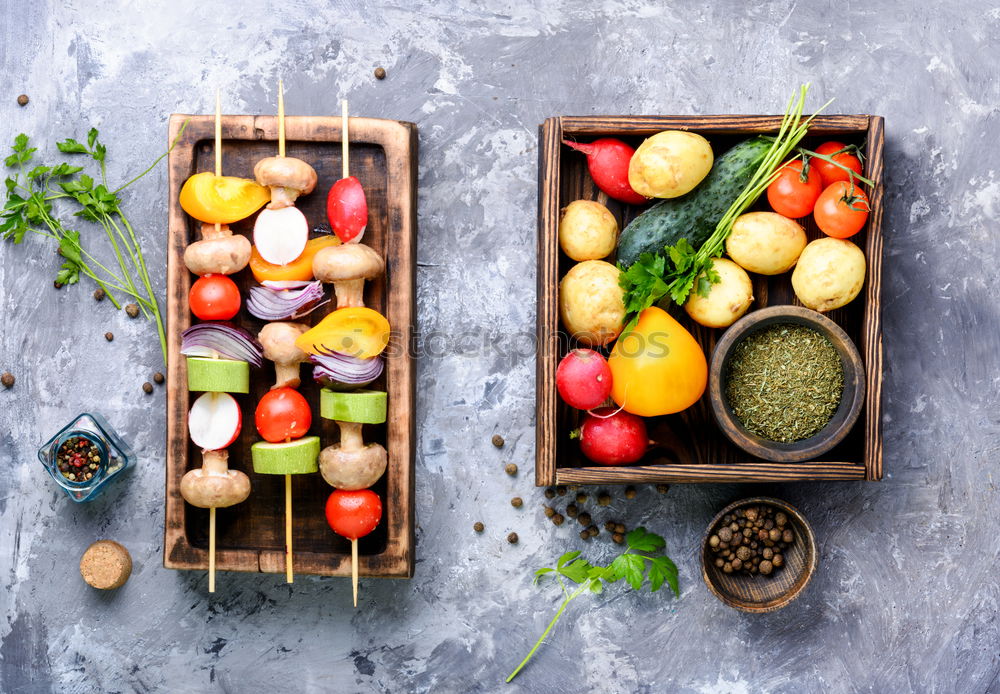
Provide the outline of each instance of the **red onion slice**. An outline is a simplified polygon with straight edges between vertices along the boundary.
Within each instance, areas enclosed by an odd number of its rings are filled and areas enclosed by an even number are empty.
[[[218,355],[229,359],[248,362],[259,369],[263,364],[263,350],[256,338],[243,328],[229,323],[215,322],[206,322],[193,325],[182,333],[182,341],[181,354],[188,356],[213,356]]]
[[[299,318],[308,314],[317,308],[329,302],[329,300],[324,300],[324,290],[321,281],[312,281],[299,288],[286,289],[274,288],[268,286],[252,287],[249,291],[246,306],[250,314],[262,320],[272,321]]]
[[[335,390],[353,389],[367,386],[378,378],[384,370],[384,361],[381,356],[365,359],[358,358],[348,355],[330,351],[317,355],[310,355],[310,360],[313,364],[313,378],[320,383]]]

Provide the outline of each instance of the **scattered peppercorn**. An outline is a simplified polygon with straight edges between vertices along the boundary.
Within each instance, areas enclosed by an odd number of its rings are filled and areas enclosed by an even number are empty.
[[[502,447],[505,443],[503,437],[497,434],[494,434],[491,440],[493,445],[498,448]]]
[[[17,104],[22,107],[26,106],[29,102],[29,98],[26,94],[22,94],[17,97]]]
[[[599,506],[606,506],[610,505],[611,501],[611,497],[609,493],[605,491],[598,493],[597,502]]]
[[[615,532],[612,536],[613,542],[620,545],[624,543],[625,539],[622,533]]]
[[[58,290],[62,288],[63,285],[64,284],[58,281],[54,281],[53,284],[54,288]]]
[[[609,520],[605,522],[604,527],[606,531],[611,532],[613,533],[615,529],[615,525],[616,525],[614,522]]]
[[[670,488],[670,484],[657,484],[656,487],[657,492],[661,494],[666,494]]]
[[[557,485],[556,489],[556,493],[560,496],[564,496],[567,492],[567,487],[564,485]]]
[[[557,526],[561,526],[564,523],[565,519],[563,515],[556,513],[552,518],[552,522]]]
[[[591,525],[586,529],[589,533],[590,537],[595,537],[599,535],[600,531],[596,525]]]
[[[13,374],[8,371],[3,373],[0,377],[0,382],[6,389],[12,388],[16,380]]]
[[[152,393],[154,389],[152,384],[148,382],[144,382],[142,386],[143,391],[147,394],[151,394]]]
[[[543,507],[546,517],[552,519],[557,514],[554,508],[547,505]]]
[[[105,339],[109,342],[113,341],[114,337],[113,333],[111,332],[106,332],[105,335]]]
[[[507,537],[507,541],[511,544],[517,544],[519,540],[518,536],[516,532],[511,532]]]
[[[615,532],[616,532],[623,535],[626,533],[626,529],[625,525],[621,523],[617,523],[615,528]]]
[[[634,499],[637,495],[637,489],[633,486],[627,486],[624,491],[624,495],[626,499]]]
[[[506,473],[511,476],[515,476],[518,471],[518,466],[513,463],[508,463],[504,469]]]
[[[725,573],[741,572],[747,575],[771,576],[785,564],[781,551],[794,541],[794,534],[790,528],[785,527],[788,523],[787,515],[769,506],[761,505],[737,509],[731,514],[726,515],[709,536],[707,543],[710,550],[717,555],[713,564]]]
[[[130,303],[125,306],[125,310],[127,314],[130,318],[136,318],[139,314],[140,310],[138,304]]]
[[[578,504],[582,504],[586,503],[588,499],[588,494],[581,492],[576,495],[576,501]]]
[[[93,298],[97,301],[102,301],[105,297],[105,292],[103,288],[99,288],[94,291]]]
[[[578,515],[577,519],[580,524],[584,526],[589,526],[592,521],[591,515],[587,512],[583,512]]]
[[[479,533],[483,532],[485,527],[483,523],[478,521],[474,523],[473,528],[475,532]]]
[[[572,518],[576,518],[579,513],[578,507],[572,503],[567,506],[566,511],[566,515]]]
[[[156,372],[153,376],[153,381],[157,384],[163,384],[165,380],[164,374],[160,372]]]
[[[375,68],[374,73],[375,78],[379,80],[384,80],[386,77],[386,70],[380,66]]]
[[[554,498],[556,494],[555,490],[551,488],[547,488],[544,493],[544,496],[548,499],[552,499]]]
[[[582,540],[588,540],[592,537],[591,536],[588,529],[582,529],[579,534]]]
[[[515,497],[511,499],[511,505],[516,508],[521,508],[523,504],[523,501],[521,497]]]

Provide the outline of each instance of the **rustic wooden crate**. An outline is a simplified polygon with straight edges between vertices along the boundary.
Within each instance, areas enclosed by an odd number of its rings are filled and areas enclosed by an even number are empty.
[[[415,369],[409,349],[415,324],[415,271],[417,132],[414,124],[378,119],[350,118],[350,172],[362,181],[369,207],[369,223],[363,241],[385,257],[386,277],[366,283],[365,303],[387,316],[393,330],[393,341],[386,353],[386,372],[371,386],[388,392],[388,419],[385,425],[364,427],[366,440],[382,442],[388,452],[388,471],[374,488],[383,499],[383,519],[377,529],[359,542],[360,576],[411,577],[414,565],[414,419]],[[188,124],[169,158],[169,212],[167,297],[168,363],[166,494],[164,567],[175,569],[208,569],[208,510],[186,505],[178,490],[184,472],[201,464],[201,452],[188,440],[187,413],[195,396],[186,388],[186,359],[180,354],[181,334],[193,321],[186,302],[192,279],[182,260],[185,247],[197,238],[198,223],[183,212],[177,199],[183,182],[195,172],[214,170],[214,116],[172,115],[168,129],[172,142],[186,120]],[[242,410],[243,426],[238,440],[229,448],[229,465],[250,475],[253,490],[246,502],[217,511],[217,569],[277,573],[284,572],[284,476],[253,473],[249,447],[260,438],[253,424],[256,404],[274,382],[274,366],[266,360],[263,370],[251,369],[251,393],[236,396]],[[325,520],[324,503],[332,490],[318,473],[293,476],[293,544],[295,573],[346,576],[351,573],[351,543],[331,532]],[[341,175],[341,119],[337,117],[286,117],[287,154],[305,160],[316,169],[319,179],[315,192],[296,201],[313,228],[326,223],[325,207],[326,191]],[[277,118],[272,116],[222,116],[223,173],[251,178],[255,161],[277,153]],[[319,391],[304,365],[301,391],[310,403],[315,418],[309,434],[318,435],[325,446],[338,440],[337,424],[319,417]],[[233,321],[256,334],[265,323],[251,316],[244,307]],[[233,276],[244,298],[255,281],[248,268]],[[232,225],[234,232],[251,236],[255,216]],[[315,324],[332,308],[329,304],[302,321]]]
[[[562,139],[589,141],[604,136],[618,137],[636,146],[648,135],[671,128],[698,132],[710,140],[717,155],[740,140],[755,134],[776,132],[782,118],[778,116],[689,116],[553,117],[540,126],[539,173],[536,440],[536,485],[710,482],[766,482],[812,480],[879,480],[882,476],[881,390],[883,361],[881,319],[883,117],[864,115],[817,116],[804,143],[807,147],[828,138],[865,146],[865,175],[877,184],[870,194],[871,212],[865,229],[852,239],[866,252],[867,278],[862,294],[847,306],[826,314],[843,328],[859,348],[866,370],[866,400],[859,420],[843,442],[817,460],[794,464],[770,462],[750,456],[728,442],[715,424],[707,394],[697,403],[682,413],[648,420],[650,437],[662,444],[634,466],[598,467],[585,459],[568,433],[579,425],[580,412],[562,403],[555,388],[555,370],[561,357],[575,345],[562,328],[558,307],[558,281],[575,262],[560,252],[557,233],[560,209],[576,199],[595,199],[607,205],[623,227],[643,209],[610,200],[593,185],[583,155],[561,144]],[[790,282],[790,273],[773,277],[752,275],[755,299],[750,311],[774,304],[797,304]],[[709,357],[722,331],[701,327],[676,308],[671,312],[695,336]],[[821,236],[811,219],[802,220],[810,240]]]

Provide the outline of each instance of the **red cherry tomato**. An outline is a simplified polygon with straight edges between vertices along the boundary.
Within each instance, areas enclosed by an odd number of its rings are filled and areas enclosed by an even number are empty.
[[[283,387],[271,390],[261,398],[255,412],[255,425],[261,436],[268,442],[275,443],[302,437],[307,433],[311,425],[312,417],[311,410],[307,401],[298,391],[289,387]]]
[[[812,212],[817,199],[822,191],[822,179],[810,164],[804,181],[802,175],[803,164],[801,160],[795,160],[785,164],[779,172],[778,177],[767,187],[767,199],[773,210],[779,214],[794,219],[804,217]]]
[[[351,540],[355,540],[365,536],[374,530],[380,522],[382,511],[382,502],[378,495],[369,489],[351,491],[335,489],[329,497],[325,507],[326,520],[336,534]]]
[[[858,175],[862,175],[862,165],[859,157],[849,151],[843,151],[847,146],[839,142],[831,141],[822,144],[815,149],[816,153],[828,156],[836,162],[848,168]],[[847,171],[829,162],[816,158],[810,158],[810,164],[821,176],[824,188],[828,187],[838,181],[850,181],[850,175]]]
[[[861,189],[846,182],[839,181],[826,188],[815,205],[814,216],[817,225],[823,233],[834,238],[845,239],[857,233],[864,227],[870,208],[867,196]]]
[[[232,318],[239,312],[241,304],[240,292],[235,282],[226,275],[216,274],[210,274],[201,277],[194,282],[189,293],[189,303],[192,313],[202,320],[228,320]]]

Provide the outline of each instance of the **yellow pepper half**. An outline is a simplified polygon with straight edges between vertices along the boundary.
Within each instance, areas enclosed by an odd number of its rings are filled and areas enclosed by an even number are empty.
[[[270,190],[252,180],[226,176],[217,176],[211,172],[201,172],[193,175],[185,181],[178,200],[186,213],[202,222],[211,223],[230,224],[250,216],[270,200]]]
[[[390,339],[390,326],[386,318],[376,311],[365,307],[350,307],[336,310],[327,315],[316,325],[296,339],[295,344],[306,353],[321,354],[325,352],[335,352],[363,359],[375,357],[384,351]]]
[[[308,240],[305,249],[298,258],[285,265],[278,265],[270,263],[263,259],[255,247],[252,248],[249,266],[257,282],[272,281],[308,281],[313,279],[312,263],[315,256],[321,249],[341,244],[339,240],[333,233]]]

